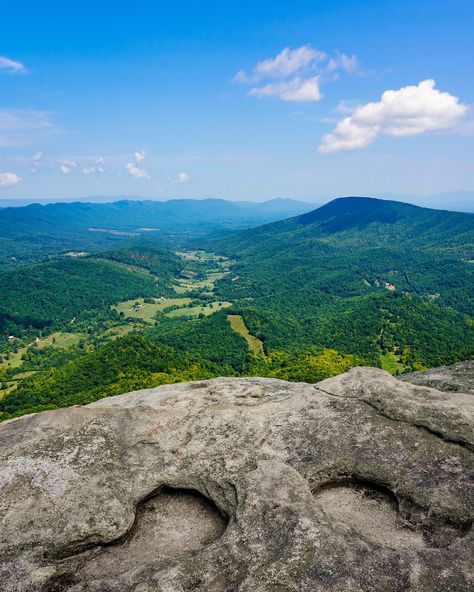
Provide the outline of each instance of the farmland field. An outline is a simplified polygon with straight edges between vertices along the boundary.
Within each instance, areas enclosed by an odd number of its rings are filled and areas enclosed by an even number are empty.
[[[123,312],[125,318],[133,318],[142,320],[146,322],[151,323],[155,321],[157,313],[164,311],[167,308],[174,306],[184,306],[191,302],[190,298],[182,297],[184,298],[157,299],[152,303],[145,303],[144,299],[142,298],[125,301],[111,307],[119,313]]]
[[[255,355],[263,355],[264,353],[263,343],[258,339],[250,334],[243,320],[242,316],[238,315],[229,314],[227,317],[233,330],[240,334],[247,342],[250,351]]]
[[[224,308],[231,306],[231,302],[221,301],[216,301],[218,302],[213,302],[206,305],[199,305],[191,307],[183,307],[164,313],[169,317],[194,317],[200,314],[209,315],[214,313]]]

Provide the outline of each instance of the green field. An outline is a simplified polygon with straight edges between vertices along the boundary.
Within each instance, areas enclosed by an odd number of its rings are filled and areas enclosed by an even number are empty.
[[[396,355],[392,351],[384,354],[380,354],[380,362],[382,369],[394,375],[402,374],[405,368],[404,365],[400,363]]]
[[[41,348],[51,346],[56,348],[61,349],[77,344],[86,335],[79,333],[72,333],[56,332],[36,342],[37,347]]]
[[[27,351],[29,348],[34,346],[40,349],[50,346],[61,349],[77,344],[85,336],[80,333],[72,333],[56,332],[42,339],[39,339],[35,342],[20,348],[14,353],[9,354],[9,360],[5,359],[5,356],[0,355],[0,369],[5,368],[13,369],[21,366],[23,362],[22,357]]]
[[[255,337],[250,334],[246,326],[242,316],[229,314],[227,317],[233,330],[240,334],[247,342],[250,351],[255,355],[264,355],[264,350],[262,341]]]
[[[226,272],[210,272],[205,279],[179,279],[177,283],[172,286],[176,293],[181,294],[192,291],[197,290],[204,290],[202,289],[212,290],[216,282],[221,279],[226,275]]]
[[[125,301],[111,307],[119,313],[123,312],[125,318],[134,318],[150,323],[155,322],[157,313],[161,312],[172,306],[184,306],[189,303],[192,299],[184,297],[185,298],[159,299],[155,299],[155,302],[151,303],[145,303],[143,298],[141,298]]]
[[[190,307],[184,307],[170,311],[164,314],[169,317],[195,317],[199,315],[199,314],[203,314],[207,316],[232,305],[230,302],[222,301],[218,301],[205,305],[201,305]]]

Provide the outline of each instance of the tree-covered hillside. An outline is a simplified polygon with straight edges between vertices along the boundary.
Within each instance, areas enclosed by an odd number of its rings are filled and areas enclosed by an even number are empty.
[[[83,404],[105,396],[171,382],[223,376],[265,376],[313,383],[363,363],[382,367],[395,374],[453,362],[474,356],[474,216],[425,209],[392,202],[359,198],[339,199],[303,216],[198,242],[209,249],[173,252],[149,239],[89,255],[59,256],[39,264],[19,267],[0,273],[0,419],[71,404]]]
[[[237,260],[232,276],[228,276],[218,284],[219,296],[236,302],[249,327],[264,343],[266,348],[292,349],[315,344],[362,356],[375,365],[386,355],[394,355],[408,367],[429,366],[465,358],[474,355],[474,215],[425,209],[400,203],[364,198],[345,198],[336,200],[310,213],[255,229],[227,235],[212,243],[214,248]]]
[[[169,293],[169,282],[179,271],[178,257],[163,249],[139,246],[103,253],[100,259],[92,257],[60,257],[47,262],[0,272],[0,337],[5,337],[12,334],[20,338],[25,332],[33,336],[40,330],[44,333],[73,326],[80,329],[86,328],[91,322],[111,315],[110,305],[115,302],[146,296],[157,296]]]

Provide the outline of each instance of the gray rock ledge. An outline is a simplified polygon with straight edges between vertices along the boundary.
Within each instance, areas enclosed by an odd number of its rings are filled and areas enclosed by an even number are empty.
[[[259,378],[221,378],[202,382],[168,385],[105,399],[85,407],[75,407],[27,416],[0,424],[0,591],[5,592],[289,592],[398,592],[417,591],[462,592],[472,590],[473,447],[474,399],[470,393],[447,392],[420,385],[420,375],[399,380],[376,368],[358,368],[315,385]],[[474,363],[463,367],[462,384],[473,384]]]

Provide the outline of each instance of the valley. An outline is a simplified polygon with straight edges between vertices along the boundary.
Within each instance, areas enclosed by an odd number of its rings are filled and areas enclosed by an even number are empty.
[[[143,237],[125,237],[112,248],[74,252],[52,253],[42,261],[27,265],[20,263],[0,269],[0,419],[49,408],[91,401],[112,394],[159,384],[219,376],[266,376],[313,383],[358,365],[374,365],[396,374],[459,361],[474,356],[474,270],[471,264],[474,228],[472,215],[440,212],[390,202],[345,198],[301,216],[247,230],[222,231],[219,226],[210,235],[165,242]]]

